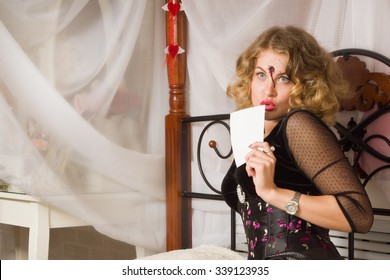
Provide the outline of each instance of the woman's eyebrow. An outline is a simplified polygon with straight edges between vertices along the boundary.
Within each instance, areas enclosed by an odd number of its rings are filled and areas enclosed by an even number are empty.
[[[260,66],[256,66],[255,69],[258,69],[264,72],[266,71]]]

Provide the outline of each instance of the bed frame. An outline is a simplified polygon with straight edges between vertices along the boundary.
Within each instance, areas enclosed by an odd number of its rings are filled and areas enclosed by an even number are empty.
[[[166,0],[168,7],[166,14],[166,35],[167,47],[170,51],[167,55],[167,69],[169,85],[169,114],[165,117],[166,149],[166,218],[167,232],[166,247],[167,251],[192,247],[192,209],[191,198],[221,200],[220,185],[212,186],[208,180],[202,168],[200,153],[203,134],[214,124],[223,125],[229,132],[229,114],[224,114],[209,116],[189,116],[186,111],[186,96],[185,92],[186,84],[186,18],[184,12],[179,11],[180,1]],[[332,53],[337,59],[346,78],[355,92],[354,98],[342,104],[342,110],[366,112],[376,105],[377,110],[362,122],[353,118],[346,124],[337,123],[334,127],[344,151],[355,154],[355,158],[351,164],[362,179],[364,187],[379,172],[390,168],[390,153],[380,153],[369,144],[372,138],[380,139],[386,143],[390,150],[390,141],[387,135],[375,135],[368,137],[364,137],[367,126],[383,115],[390,112],[390,76],[383,73],[373,73],[366,69],[365,57],[379,61],[390,68],[390,59],[376,52],[360,49],[343,49]],[[191,156],[193,148],[197,147],[198,167],[206,186],[215,193],[196,193],[191,191]],[[355,249],[356,239],[365,240],[367,235],[351,234],[346,234],[334,232],[334,241],[345,253],[350,260],[355,258]],[[374,235],[379,237],[379,246],[386,257],[390,258],[390,218],[388,223],[373,226]],[[363,173],[358,162],[364,151],[382,161],[384,165],[368,174]],[[199,137],[198,143],[191,144],[191,125],[198,122],[204,122],[205,126]],[[231,249],[236,250],[237,236],[236,215],[232,210],[231,215]],[[214,140],[209,142],[210,152],[214,151],[219,158],[227,158],[231,157],[231,151],[225,155],[221,154],[218,149],[218,142]],[[377,216],[383,216],[390,217],[390,209],[382,208],[375,208],[373,213]],[[369,251],[373,243],[369,243],[367,249],[361,249]],[[183,48],[184,52],[178,52],[179,47]]]

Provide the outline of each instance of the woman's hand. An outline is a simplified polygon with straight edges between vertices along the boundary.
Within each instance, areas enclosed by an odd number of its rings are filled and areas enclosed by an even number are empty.
[[[267,193],[277,188],[274,182],[274,178],[276,159],[273,153],[275,147],[271,147],[267,142],[256,142],[249,146],[252,150],[247,154],[245,158],[246,162],[246,169],[248,176],[252,177],[256,189],[256,193],[266,201]]]

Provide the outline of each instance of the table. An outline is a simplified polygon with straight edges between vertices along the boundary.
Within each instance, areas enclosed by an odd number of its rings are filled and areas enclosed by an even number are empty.
[[[15,255],[16,259],[33,259],[44,260],[48,259],[50,234],[50,229],[58,228],[84,226],[88,225],[85,221],[66,213],[59,209],[49,205],[32,196],[20,193],[0,192],[0,223],[17,226],[15,241]],[[22,228],[27,228],[27,231]]]

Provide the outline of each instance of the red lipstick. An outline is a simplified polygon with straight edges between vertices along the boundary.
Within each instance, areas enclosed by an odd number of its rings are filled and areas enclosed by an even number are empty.
[[[261,101],[260,105],[265,105],[265,110],[267,111],[271,111],[275,109],[276,107],[275,103],[271,100],[264,100],[262,101]]]

